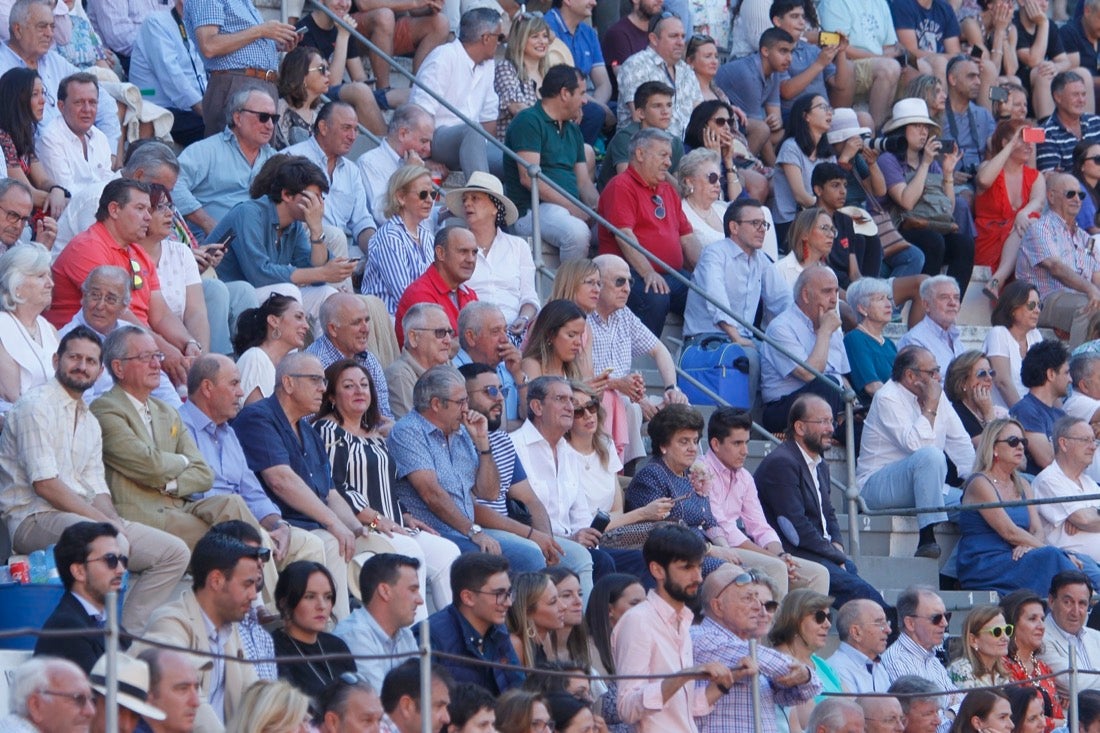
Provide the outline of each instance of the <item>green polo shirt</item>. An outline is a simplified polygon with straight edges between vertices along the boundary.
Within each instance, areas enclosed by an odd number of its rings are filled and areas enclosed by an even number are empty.
[[[540,102],[517,114],[508,127],[505,142],[508,147],[517,152],[539,152],[539,164],[544,174],[574,196],[579,198],[579,190],[575,173],[575,164],[585,162],[583,137],[579,126],[571,120],[562,124],[548,116]],[[516,204],[520,216],[524,216],[530,208],[530,191],[521,184],[517,164],[506,161],[503,180],[506,196]]]

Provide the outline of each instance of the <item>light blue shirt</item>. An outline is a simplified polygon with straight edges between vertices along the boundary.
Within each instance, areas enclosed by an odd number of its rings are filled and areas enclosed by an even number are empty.
[[[701,256],[692,276],[692,281],[716,301],[748,323],[753,323],[764,286],[764,273],[772,264],[762,251],[756,250],[749,254],[739,245],[727,237],[704,248]],[[687,298],[684,319],[684,335],[689,336],[720,331],[719,323],[728,323],[736,328],[743,337],[752,338],[751,332],[747,327],[735,322],[716,305],[690,289]]]
[[[358,608],[337,624],[333,633],[344,641],[353,655],[364,656],[396,655],[417,652],[418,646],[415,638],[409,627],[400,628],[391,639],[366,608]],[[357,671],[368,680],[375,690],[381,690],[383,679],[390,670],[412,657],[398,657],[390,659],[378,659],[372,660],[356,659]]]
[[[890,679],[881,661],[872,660],[846,642],[841,642],[835,653],[827,659],[828,664],[842,681],[846,690],[855,693],[884,692],[889,691]]]
[[[331,177],[328,173],[328,158],[313,136],[308,139],[285,149],[282,153],[304,156],[313,162],[325,173],[329,183],[329,191],[325,198],[323,224],[340,229],[356,238],[365,230],[379,228],[367,204],[367,196],[362,177],[356,165],[342,156],[338,158]]]
[[[761,385],[763,398],[766,403],[777,401],[803,387],[806,383],[792,373],[800,365],[766,342],[761,346]],[[793,305],[773,320],[766,330],[765,334],[789,352],[801,356],[804,361],[811,351],[816,340],[815,329],[810,319],[797,307]],[[830,337],[826,367],[822,373],[837,380],[850,371],[841,329],[836,329]]]
[[[189,0],[184,4],[183,19],[189,38],[196,38],[195,29],[207,25],[216,26],[220,33],[231,34],[247,30],[262,24],[264,20],[251,0]],[[279,69],[279,58],[275,42],[266,38],[256,40],[233,52],[204,60],[208,71],[250,68],[273,70]]]
[[[463,426],[449,436],[414,410],[397,421],[388,438],[387,445],[395,463],[398,479],[396,492],[401,504],[412,516],[439,531],[454,532],[454,528],[443,521],[432,512],[408,479],[408,475],[414,471],[425,470],[435,473],[440,486],[463,515],[472,521],[474,516],[473,490],[480,458],[473,441]]]
[[[273,514],[281,518],[281,512],[264,491],[255,475],[248,467],[245,455],[233,428],[227,423],[217,425],[192,402],[186,402],[179,410],[181,420],[192,435],[202,456],[214,473],[213,485],[209,491],[190,497],[196,500],[205,496],[224,495],[239,495],[245,502],[253,516],[258,520]]]
[[[254,177],[263,165],[276,151],[268,145],[263,146],[252,165],[248,163],[233,132],[227,127],[221,134],[212,136],[188,146],[179,156],[180,171],[177,183],[172,192],[172,198],[178,210],[186,216],[201,208],[216,221],[220,221],[236,204],[249,200],[249,187]]]
[[[44,130],[52,120],[61,116],[57,106],[57,94],[61,79],[81,71],[62,56],[52,47],[45,55],[38,60],[36,69],[43,82],[46,102],[42,120],[37,127],[39,131]],[[113,97],[100,85],[99,90],[97,115],[95,125],[107,138],[112,151],[116,150],[121,136],[121,128],[117,112],[117,105]],[[0,75],[13,68],[28,68],[26,63],[6,44],[0,44]]]
[[[208,235],[208,242],[222,241],[231,235],[235,237],[216,269],[219,278],[227,282],[244,280],[257,287],[289,282],[295,269],[312,267],[309,231],[300,221],[294,221],[281,232],[281,237],[277,234],[278,217],[274,202],[267,195],[258,199],[246,201],[233,208]]]
[[[206,76],[203,58],[196,43],[189,38],[183,38],[179,27],[170,10],[150,14],[142,24],[134,41],[129,74],[129,80],[141,90],[144,99],[166,108],[184,110],[189,110],[202,99],[206,86]]]
[[[963,344],[959,330],[955,324],[945,330],[926,315],[922,320],[903,335],[897,345],[899,351],[905,347],[911,345],[921,346],[932,353],[941,371],[941,375],[945,377],[950,363],[958,356],[967,351],[967,347]]]

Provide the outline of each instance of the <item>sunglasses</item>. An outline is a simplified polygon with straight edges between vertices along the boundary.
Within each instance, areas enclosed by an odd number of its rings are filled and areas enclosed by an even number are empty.
[[[666,213],[663,200],[661,196],[656,194],[651,197],[652,204],[653,202],[655,206],[655,210],[654,215],[660,220],[664,220]]]
[[[101,561],[111,570],[115,570],[121,564],[124,569],[128,568],[128,564],[129,560],[128,556],[114,553],[109,553],[97,558],[88,558],[84,564]]]
[[[660,23],[665,20],[677,17],[674,13],[668,11],[664,11],[659,14],[651,18],[649,23],[648,30],[649,33],[656,33],[656,30]]]
[[[273,113],[261,112],[244,108],[239,111],[256,115],[257,119],[261,124],[274,123],[278,123],[281,114]]]
[[[976,377],[981,379],[990,378],[992,379],[996,377],[997,372],[993,369],[981,369],[976,372]]]
[[[924,619],[937,626],[943,623],[949,623],[951,619],[952,613],[950,612],[943,613],[937,613],[930,616],[920,616],[912,613],[909,617],[914,618],[919,618]]]
[[[323,75],[328,75],[329,71],[329,66],[325,65],[314,67],[310,67],[307,71],[319,71]]]
[[[724,127],[730,125],[731,121],[731,117],[715,117],[710,120],[719,126]]]
[[[634,281],[632,277],[616,277],[612,282],[613,286],[617,288],[622,287],[625,285],[632,286]]]
[[[508,389],[502,386],[490,385],[480,389],[476,390],[484,393],[493,399],[506,395],[508,393]]]
[[[996,626],[981,630],[980,633],[988,633],[995,638],[1001,638],[1002,636],[1011,637],[1014,631],[1014,624],[1006,624],[1002,626]]]
[[[1026,449],[1029,443],[1028,439],[1018,436],[1010,436],[1009,438],[1003,439],[998,439],[993,442],[998,443],[1006,443],[1012,448],[1016,448],[1022,445]]]
[[[427,328],[414,328],[416,327],[407,329],[413,331],[430,332],[437,339],[442,340],[448,337],[453,337],[456,333],[454,329],[448,327],[444,328],[429,329]]]
[[[1040,311],[1042,307],[1042,303],[1038,301],[1027,301],[1024,305],[1028,310],[1033,311],[1039,309]]]
[[[764,608],[769,614],[773,614],[777,611],[779,606],[779,602],[774,600],[770,600],[762,603]]]
[[[421,190],[416,193],[417,198],[421,201],[427,201],[430,197],[434,197],[435,193],[434,191],[429,189],[430,190]]]
[[[138,290],[142,288],[144,283],[143,277],[141,275],[141,264],[131,257],[130,263],[132,272],[132,290]]]
[[[1083,201],[1086,195],[1084,191],[1078,190],[1064,190],[1064,196],[1067,200],[1071,200],[1077,198]]]
[[[720,179],[720,175],[715,172],[711,172],[706,176],[706,180],[709,184],[713,185],[718,183]]]
[[[1084,161],[1092,162],[1096,164],[1100,165],[1100,155],[1096,155],[1092,156],[1084,157]]]
[[[819,609],[813,613],[812,617],[817,624],[821,625],[831,621],[831,614],[829,610],[823,609]]]
[[[598,413],[600,402],[595,399],[582,406],[575,407],[573,412],[575,418],[580,418],[586,414],[592,414],[594,415]]]

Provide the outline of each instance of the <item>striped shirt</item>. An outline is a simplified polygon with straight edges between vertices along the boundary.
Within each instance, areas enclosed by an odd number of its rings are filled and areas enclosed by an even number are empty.
[[[500,477],[500,489],[497,497],[492,500],[485,500],[475,497],[476,503],[489,508],[503,516],[508,515],[506,500],[508,490],[514,485],[527,479],[527,475],[517,453],[509,435],[506,431],[498,429],[489,433],[490,449]]]
[[[926,650],[904,632],[881,656],[881,664],[892,682],[905,675],[916,675],[932,682],[938,690],[948,691],[958,689],[949,674],[934,652]],[[957,694],[940,697],[942,708],[955,708],[961,701],[962,696]]]
[[[1052,293],[1067,290],[1066,286],[1053,276],[1047,268],[1039,266],[1046,260],[1057,260],[1070,266],[1072,270],[1086,280],[1091,281],[1094,273],[1099,269],[1096,255],[1091,246],[1088,233],[1075,225],[1071,229],[1059,215],[1048,208],[1039,219],[1032,222],[1022,239],[1015,269],[1016,279],[1029,282],[1037,288],[1040,297],[1043,301]]]
[[[391,317],[395,314],[401,297],[412,282],[421,276],[434,260],[434,236],[428,218],[418,224],[418,242],[414,240],[400,216],[396,215],[380,226],[369,242],[370,256],[367,261],[362,280],[361,293],[365,295],[375,295],[384,302]]]
[[[1073,149],[1079,141],[1077,136],[1063,126],[1056,112],[1041,122],[1041,126],[1045,133],[1045,141],[1037,144],[1036,153],[1036,167],[1043,172],[1057,169],[1067,172],[1073,171]],[[1082,135],[1080,139],[1100,144],[1100,116],[1088,114],[1081,114],[1080,125]]]

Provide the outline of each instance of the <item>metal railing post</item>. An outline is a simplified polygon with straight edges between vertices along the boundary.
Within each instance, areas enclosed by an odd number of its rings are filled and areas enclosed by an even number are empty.
[[[1075,732],[1079,730],[1078,723],[1079,716],[1078,703],[1078,693],[1079,685],[1076,647],[1072,644],[1068,646],[1069,658],[1069,671],[1070,673],[1068,687],[1069,698],[1068,725],[1068,731]]]
[[[761,692],[760,687],[760,674],[758,672],[750,678],[753,721],[753,727],[754,733],[763,733]],[[749,655],[755,665],[757,662],[757,639],[749,639]]]
[[[532,221],[532,236],[533,258],[536,270],[536,289],[540,297],[545,303],[547,290],[543,285],[542,270],[544,266],[541,229],[539,177],[541,171],[538,165],[531,165],[528,169],[529,176],[531,183],[531,195],[530,210]]]
[[[118,667],[119,642],[118,595],[116,591],[110,591],[106,597],[106,631],[105,648],[106,660],[105,691],[106,732],[111,733],[118,733],[118,713],[117,702],[118,680]]]
[[[419,648],[421,664],[420,669],[420,704],[422,721],[421,726],[421,733],[432,733],[431,669],[430,652],[431,648],[430,639],[430,627],[426,619],[420,623],[420,639]]]
[[[859,504],[859,491],[856,484],[855,450],[854,412],[852,400],[846,400],[845,407],[845,440],[847,478],[846,495],[848,506],[849,551],[852,558],[858,560],[861,556],[860,528],[858,514]]]

